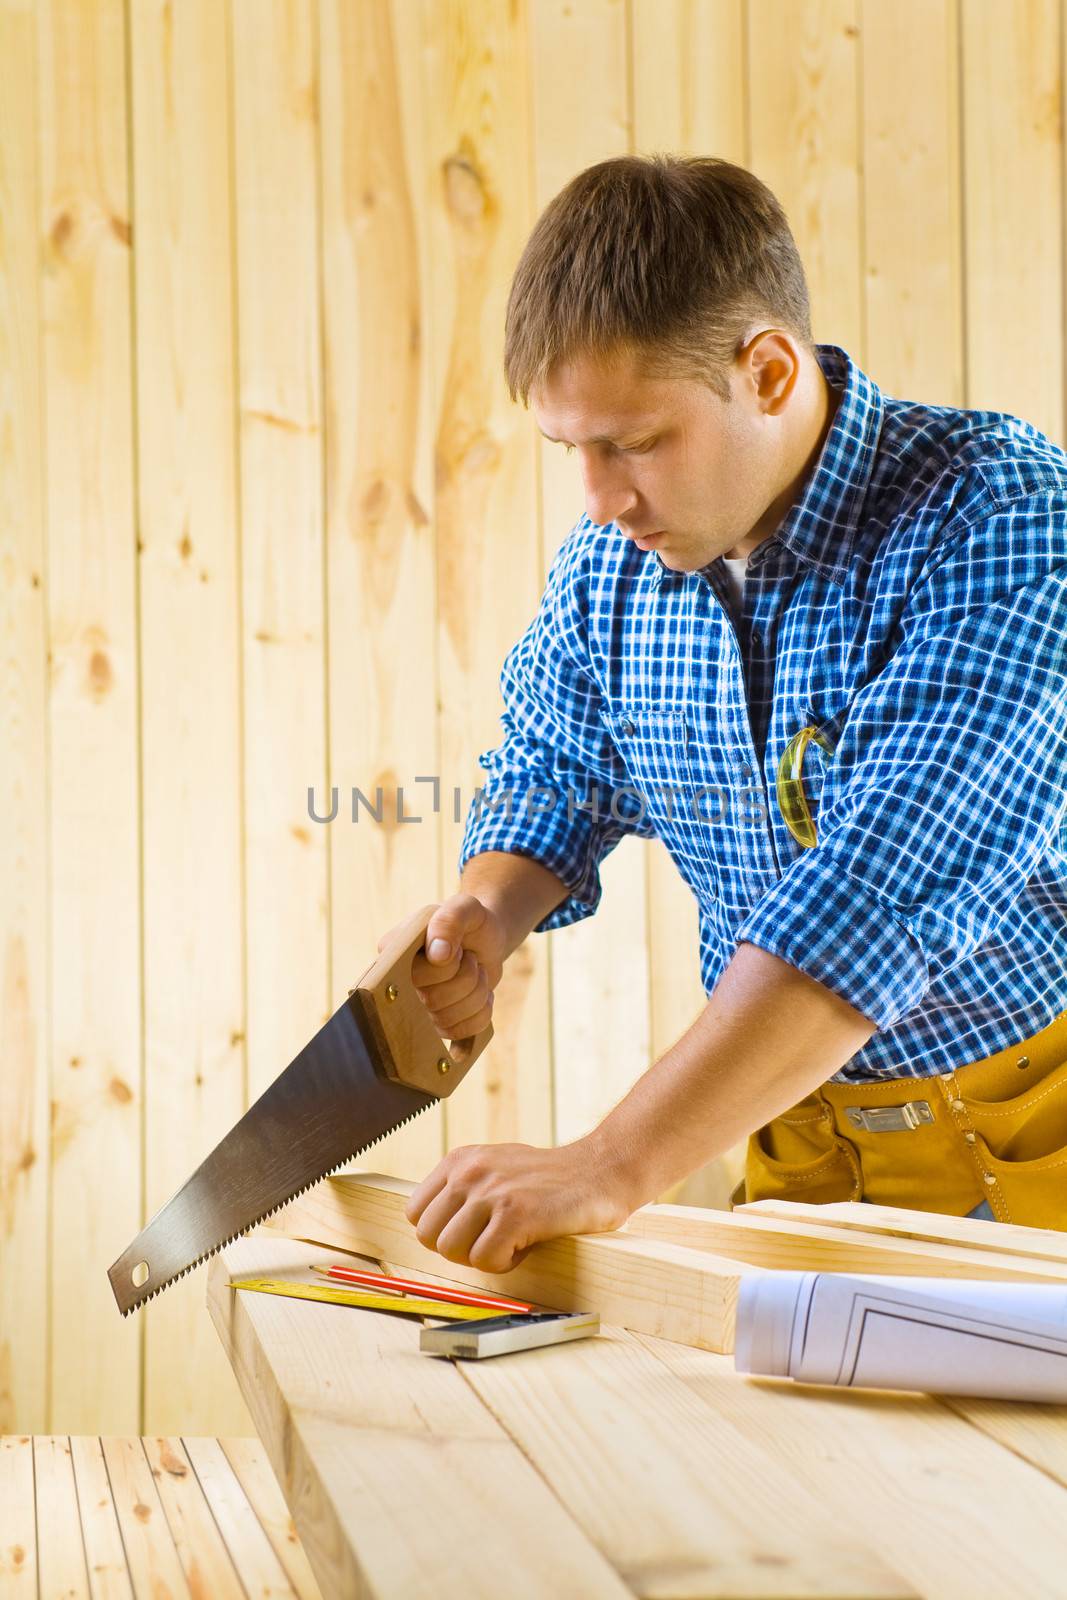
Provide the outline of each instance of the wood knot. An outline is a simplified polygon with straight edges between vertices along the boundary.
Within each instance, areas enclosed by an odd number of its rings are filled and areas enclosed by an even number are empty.
[[[108,655],[102,649],[95,649],[91,654],[88,666],[88,687],[94,698],[101,699],[110,689],[114,678]]]
[[[111,1078],[108,1087],[108,1091],[112,1098],[120,1104],[126,1104],[132,1101],[134,1097],[133,1091],[125,1081],[116,1076]]]
[[[362,495],[361,508],[363,519],[373,527],[380,526],[387,514],[390,497],[389,485],[383,478],[376,478]]]
[[[444,158],[443,173],[446,205],[453,217],[462,225],[469,228],[476,226],[485,220],[492,208],[485,179],[468,148]]]
[[[160,1459],[162,1469],[175,1478],[183,1478],[188,1475],[188,1468],[184,1462],[172,1449],[168,1443],[161,1442]]]
[[[72,238],[75,229],[74,218],[70,210],[64,209],[56,216],[49,233],[49,243],[54,254],[61,258],[66,258],[69,252]]]

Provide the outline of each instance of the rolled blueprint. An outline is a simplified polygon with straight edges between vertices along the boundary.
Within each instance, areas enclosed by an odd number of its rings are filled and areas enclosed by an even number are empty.
[[[777,1271],[742,1278],[737,1315],[734,1366],[741,1372],[789,1377],[804,1383],[911,1390],[1017,1400],[1067,1402],[1067,1286]]]

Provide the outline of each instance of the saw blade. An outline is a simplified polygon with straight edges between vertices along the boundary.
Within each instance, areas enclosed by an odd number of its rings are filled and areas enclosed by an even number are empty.
[[[158,1212],[110,1268],[108,1275],[117,1303],[124,1316],[307,1189],[439,1100],[434,1096],[389,1080],[377,1068],[378,1048],[355,991],[217,1145],[186,1182]]]

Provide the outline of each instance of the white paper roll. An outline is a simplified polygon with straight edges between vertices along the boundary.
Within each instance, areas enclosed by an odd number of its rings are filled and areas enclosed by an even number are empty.
[[[1053,1402],[1067,1402],[1067,1286],[804,1273],[772,1272],[744,1279],[739,1297],[734,1361],[738,1371],[790,1377],[803,1382]]]

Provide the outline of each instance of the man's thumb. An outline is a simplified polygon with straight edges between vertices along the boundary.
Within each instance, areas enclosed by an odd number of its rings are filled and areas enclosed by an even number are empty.
[[[438,935],[427,940],[426,949],[427,958],[432,962],[443,963],[450,959],[451,953],[451,944],[447,939]]]

